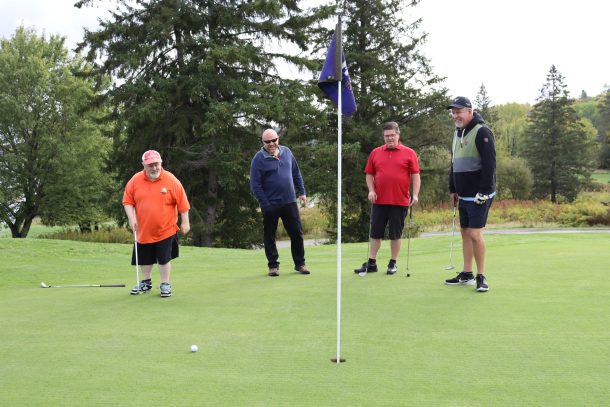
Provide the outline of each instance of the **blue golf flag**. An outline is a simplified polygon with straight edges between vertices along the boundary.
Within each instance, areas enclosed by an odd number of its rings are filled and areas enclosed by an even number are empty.
[[[351,82],[348,72],[345,56],[342,48],[341,33],[341,22],[339,21],[328,50],[323,68],[319,78],[318,85],[325,95],[338,106],[338,88],[337,83],[341,80],[342,114],[350,117],[356,110],[356,104]]]

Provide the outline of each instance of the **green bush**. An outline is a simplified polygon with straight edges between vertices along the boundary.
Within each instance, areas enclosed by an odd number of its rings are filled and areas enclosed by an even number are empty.
[[[506,200],[493,203],[489,216],[488,225],[509,223],[516,224],[520,227],[532,227],[556,223],[561,209],[559,205],[555,205],[547,201],[531,201]]]
[[[48,233],[39,235],[38,238],[45,239],[69,240],[100,243],[133,243],[134,239],[132,232],[128,229],[108,226],[91,232],[83,233],[76,229],[71,229],[67,228],[57,232]]]
[[[559,223],[568,226],[583,226],[606,225],[610,225],[610,209],[599,202],[585,201],[580,201],[570,205],[564,205],[564,209],[559,217]]]
[[[310,208],[300,208],[300,214],[303,231],[304,238],[326,238],[327,236],[326,231],[328,224],[326,217],[319,205],[316,205]],[[277,240],[287,240],[289,237],[280,220],[278,227],[277,236],[276,235]],[[262,244],[263,234],[263,230],[261,228],[260,235]]]
[[[433,231],[446,230],[448,226],[451,227],[453,217],[452,208],[430,209],[421,209],[418,207],[414,207],[413,216],[414,223],[418,225],[417,235],[423,231]]]
[[[497,184],[498,196],[504,199],[529,199],[531,194],[533,183],[533,177],[526,160],[517,157],[503,156],[498,159],[497,166]]]
[[[488,227],[507,226],[519,227],[586,226],[610,225],[610,206],[606,206],[601,202],[610,202],[610,192],[582,192],[574,203],[554,204],[549,201],[514,200],[516,199],[494,200],[487,223]],[[76,228],[65,228],[59,231],[54,231],[50,227],[48,232],[39,234],[39,238],[86,241],[101,243],[133,243],[133,234],[127,229],[109,225],[88,233],[82,233]],[[444,231],[451,230],[453,217],[452,208],[448,205],[434,208],[417,205],[413,208],[411,237],[419,236],[423,232]],[[317,205],[313,207],[300,209],[304,235],[307,239],[324,239],[328,237],[327,232],[328,220],[321,206]],[[277,236],[277,240],[285,240],[289,238],[280,221]],[[409,219],[407,217],[403,237],[407,238]],[[180,244],[189,245],[189,240],[182,238]],[[262,228],[260,232],[262,244]]]

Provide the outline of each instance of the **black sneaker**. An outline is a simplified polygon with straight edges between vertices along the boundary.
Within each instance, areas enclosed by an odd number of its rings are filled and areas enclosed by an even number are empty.
[[[445,284],[450,285],[462,285],[460,284],[469,285],[473,285],[475,284],[475,280],[472,272],[468,272],[462,271],[456,277],[449,279],[445,280]]]
[[[359,268],[354,270],[354,272],[358,274],[363,273],[373,273],[378,271],[377,264],[373,263],[366,262],[361,265],[363,266]]]
[[[477,274],[476,279],[477,288],[476,289],[477,292],[487,292],[489,289],[486,278],[483,274]]]
[[[389,262],[387,269],[387,273],[386,274],[390,275],[394,275],[398,270],[397,265],[395,262]]]
[[[152,284],[150,280],[143,280],[131,290],[131,295],[137,295],[141,293],[149,293],[152,288]]]

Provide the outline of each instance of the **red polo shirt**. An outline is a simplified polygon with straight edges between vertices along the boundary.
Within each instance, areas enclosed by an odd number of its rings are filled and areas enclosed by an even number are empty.
[[[412,174],[416,174],[420,172],[417,155],[414,150],[401,144],[394,149],[388,149],[386,145],[381,146],[374,149],[369,156],[364,172],[375,177],[375,188],[377,195],[377,199],[376,204],[397,205],[408,206],[410,202],[410,178]]]

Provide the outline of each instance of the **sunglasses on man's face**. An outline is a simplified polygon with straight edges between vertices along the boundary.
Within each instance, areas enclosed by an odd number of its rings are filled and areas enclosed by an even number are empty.
[[[276,143],[278,140],[278,138],[274,138],[276,139],[267,140],[263,140],[263,141],[265,144]]]

